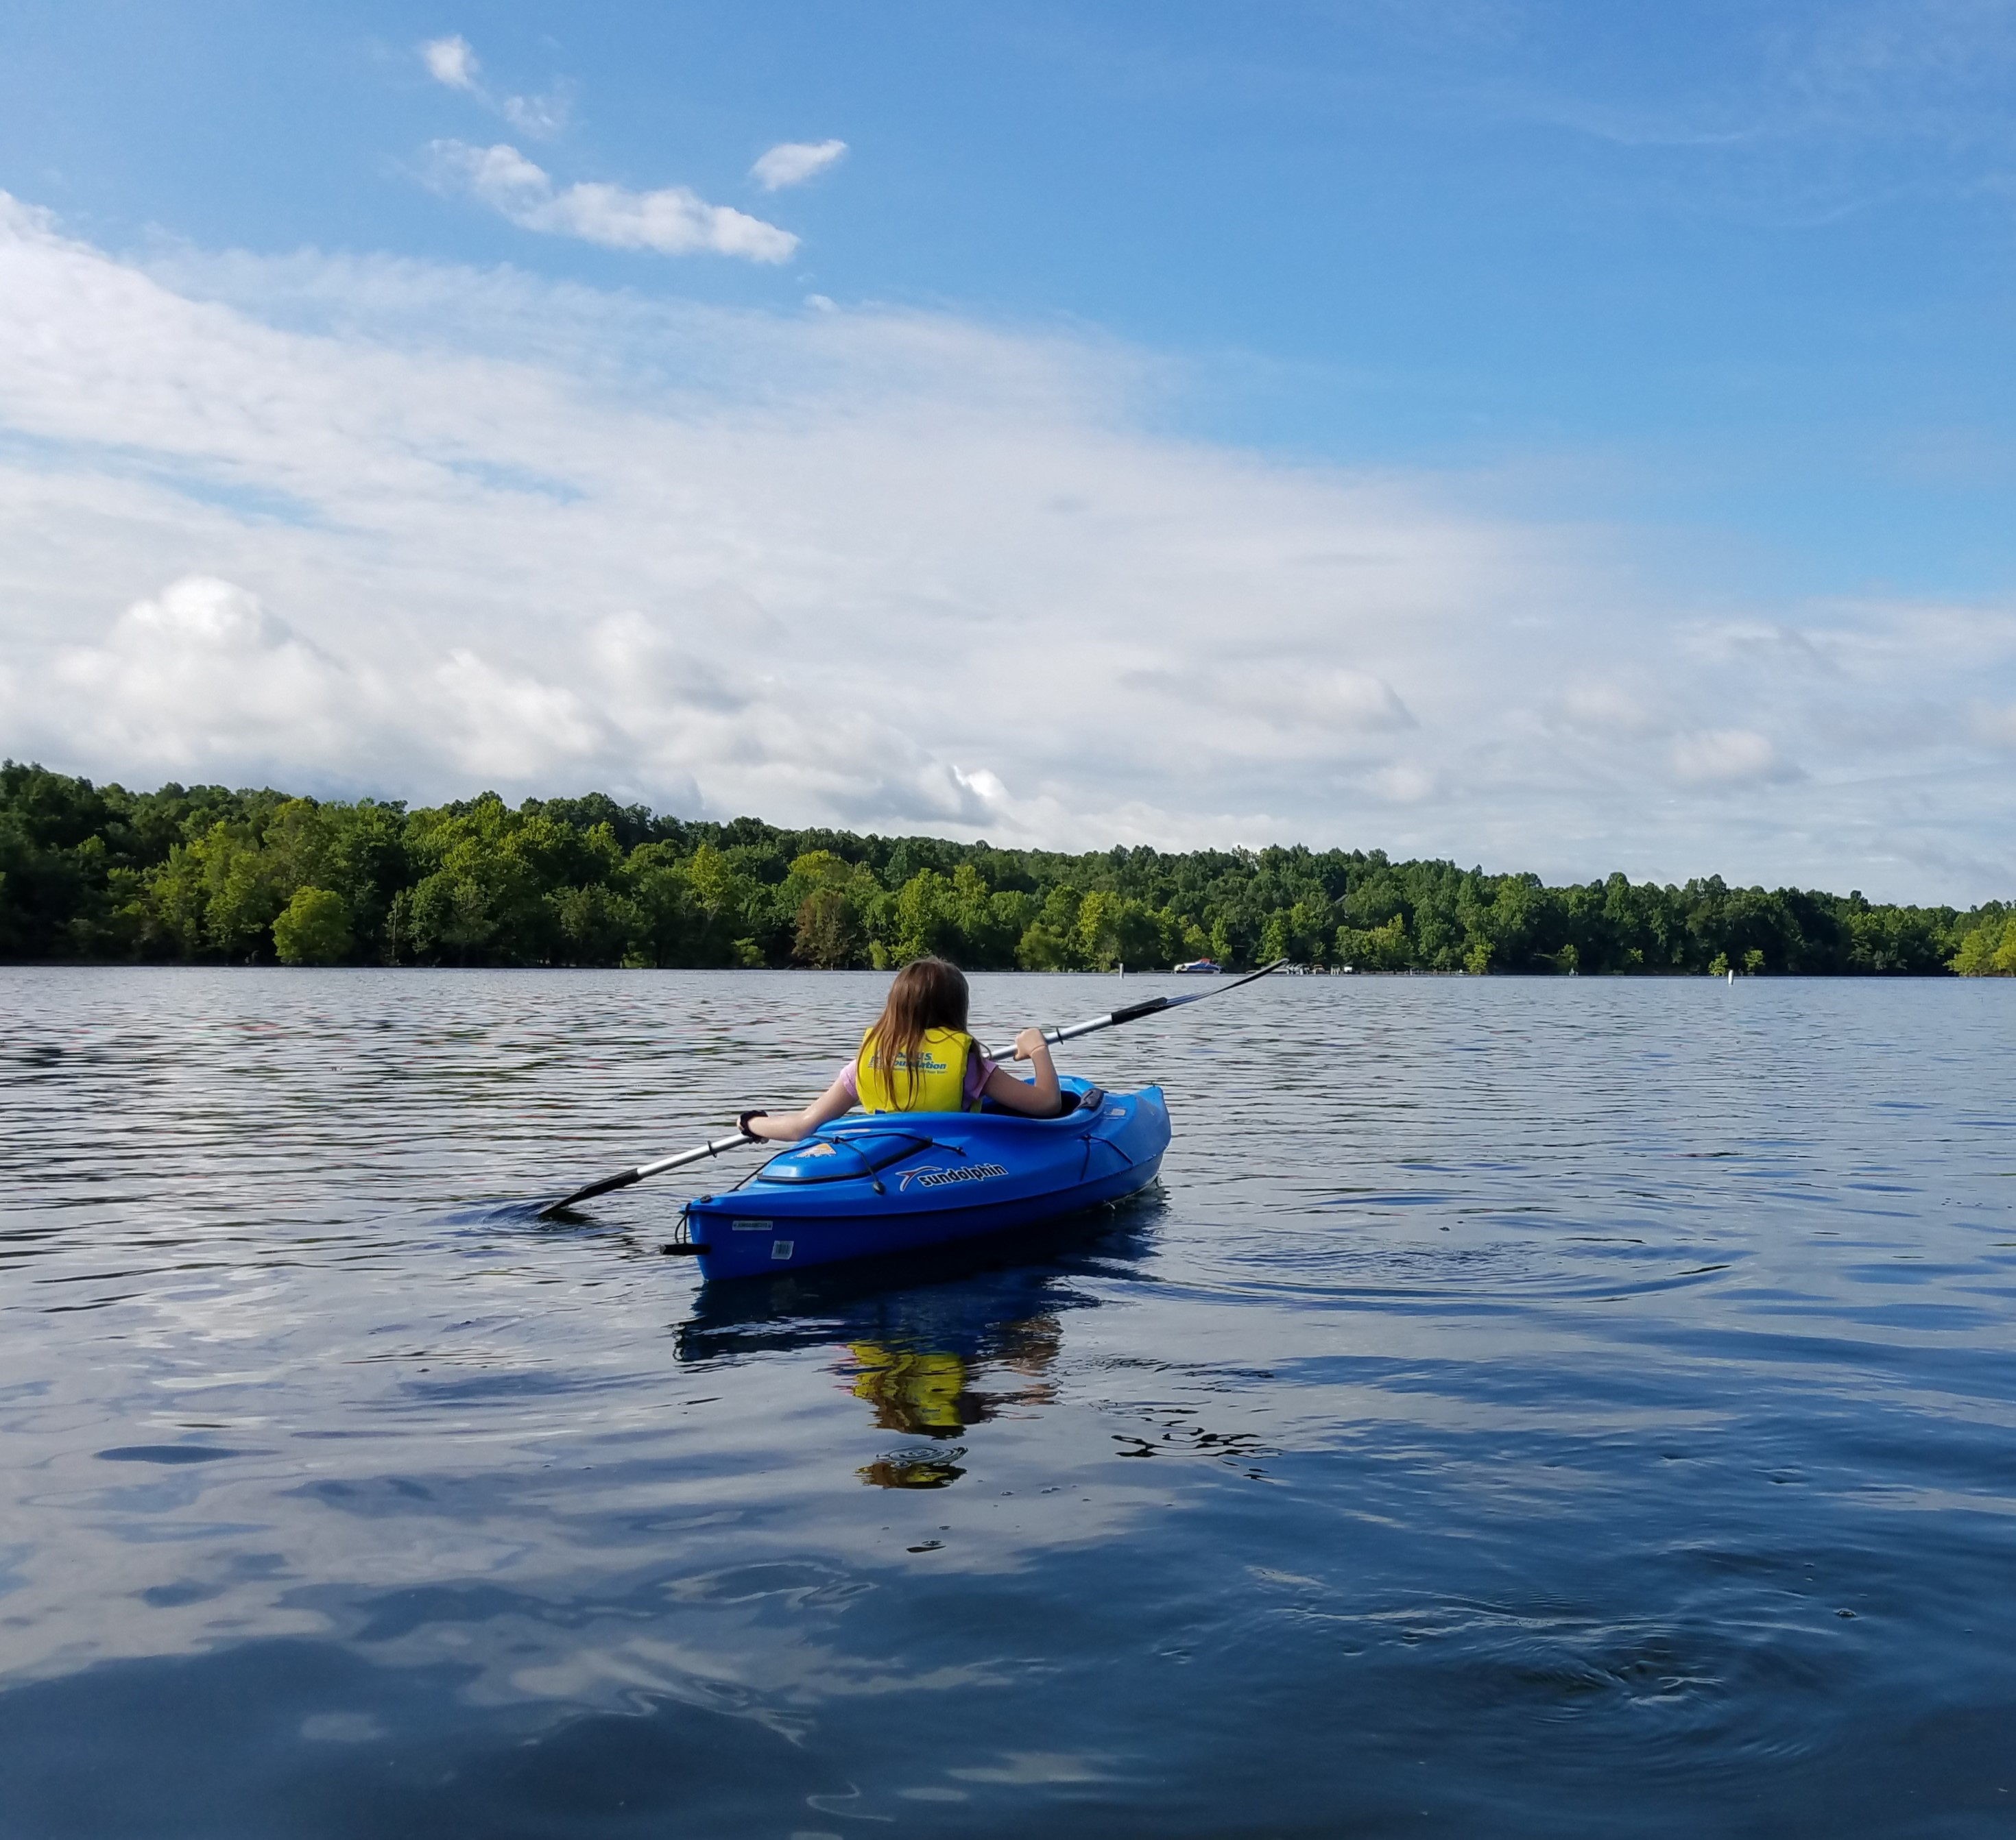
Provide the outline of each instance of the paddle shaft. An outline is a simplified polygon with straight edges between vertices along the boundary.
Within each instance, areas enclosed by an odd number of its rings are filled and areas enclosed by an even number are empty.
[[[664,1159],[635,1167],[588,1184],[540,1210],[538,1218],[546,1218],[578,1202],[617,1190],[654,1176],[765,1140],[747,1137],[737,1132]],[[1287,961],[1282,958],[1237,979],[1189,994],[1150,999],[1069,1026],[1042,1030],[1045,1041],[1053,1045],[1220,994],[1265,976]],[[1013,1044],[990,1052],[989,1057],[1001,1062],[1013,1058],[1016,1051]]]
[[[1235,979],[1185,995],[1157,997],[1066,1027],[1042,1030],[1045,1042],[1053,1045],[1150,1015],[1190,1004],[1233,990],[1271,973],[1288,961],[1283,958]],[[987,1051],[990,1058],[1001,1062],[1012,1058],[1017,1052],[1013,1044],[1005,1048]]]

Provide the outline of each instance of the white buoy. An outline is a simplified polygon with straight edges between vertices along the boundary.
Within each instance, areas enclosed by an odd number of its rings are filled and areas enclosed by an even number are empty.
[[[1734,979],[1734,972],[1733,967],[1726,972],[1726,982],[1732,986]]]

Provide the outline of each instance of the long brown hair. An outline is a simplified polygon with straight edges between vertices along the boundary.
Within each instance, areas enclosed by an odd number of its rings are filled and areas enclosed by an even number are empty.
[[[964,975],[950,962],[932,956],[914,960],[898,971],[889,989],[884,1009],[869,1033],[869,1064],[879,1064],[889,1081],[892,1095],[900,1062],[909,1092],[913,1095],[917,1076],[915,1064],[924,1033],[935,1028],[968,1032],[969,990]]]

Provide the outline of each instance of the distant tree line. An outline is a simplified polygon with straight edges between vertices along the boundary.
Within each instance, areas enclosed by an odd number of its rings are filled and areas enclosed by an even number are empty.
[[[2016,907],[1898,907],[1815,891],[1729,887],[1718,876],[1665,886],[1626,878],[1550,888],[1532,874],[1489,875],[1443,861],[1390,861],[1383,853],[1285,848],[1166,853],[1141,846],[1078,855],[773,826],[747,817],[723,824],[671,818],[596,794],[508,806],[494,793],[431,808],[175,784],[139,794],[9,761],[0,768],[0,956],[11,960],[496,966],[889,966],[937,952],[971,969],[1107,969],[1210,956],[1233,968],[1275,958],[1380,972],[2016,975]]]

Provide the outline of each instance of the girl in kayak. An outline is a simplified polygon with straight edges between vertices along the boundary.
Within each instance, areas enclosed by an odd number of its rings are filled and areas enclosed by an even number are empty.
[[[1007,1110],[1035,1117],[1054,1117],[1060,1111],[1060,1085],[1047,1044],[1037,1028],[1024,1029],[1016,1039],[1013,1058],[1031,1063],[1035,1080],[1026,1083],[983,1055],[967,1030],[969,991],[964,975],[945,960],[925,957],[904,967],[893,979],[881,1016],[864,1032],[860,1049],[822,1096],[797,1112],[774,1116],[759,1111],[743,1112],[737,1123],[746,1137],[795,1142],[858,1105],[868,1112],[977,1111],[983,1097]]]

